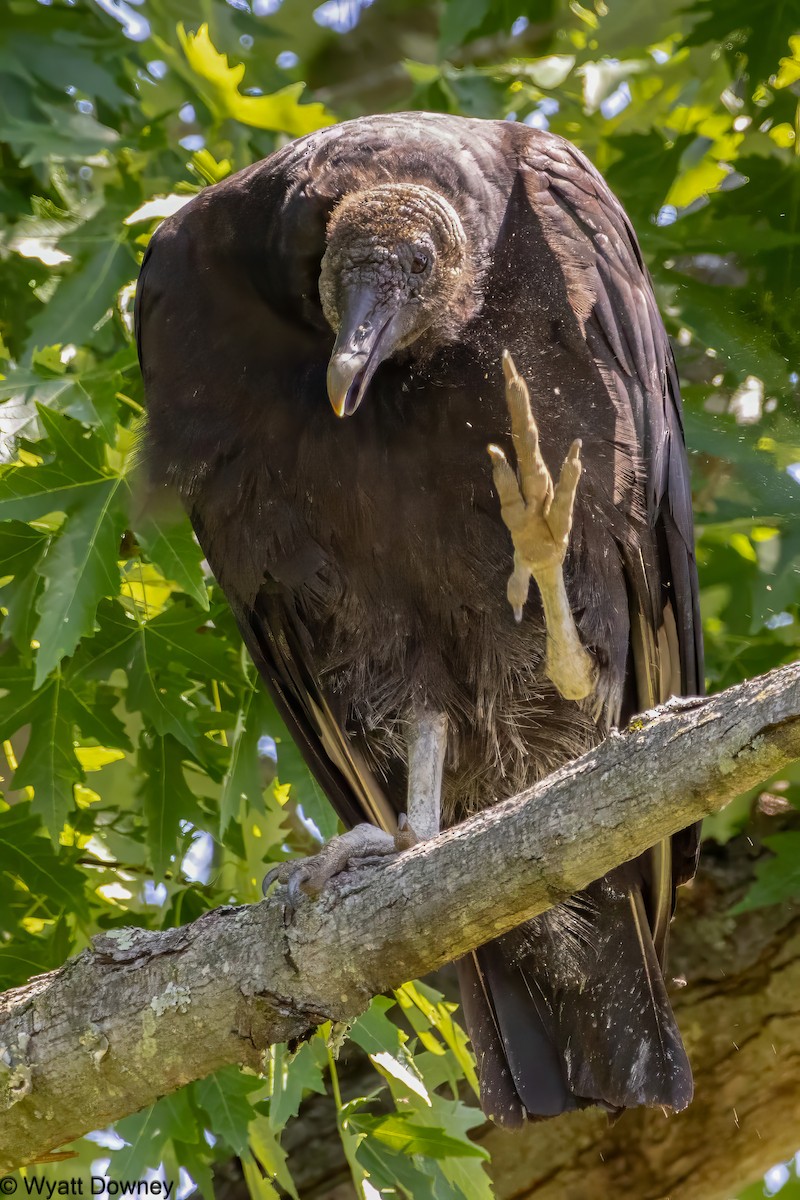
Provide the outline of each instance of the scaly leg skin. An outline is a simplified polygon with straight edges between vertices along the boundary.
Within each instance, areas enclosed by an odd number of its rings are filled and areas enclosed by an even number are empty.
[[[593,692],[597,678],[596,666],[580,639],[565,589],[563,567],[570,536],[576,494],[581,473],[580,438],[573,441],[555,485],[539,449],[539,433],[531,408],[528,389],[507,350],[502,355],[507,400],[520,480],[500,447],[489,445],[495,485],[500,500],[502,517],[511,535],[514,547],[514,570],[508,582],[507,594],[518,623],[521,619],[532,575],[541,594],[546,630],[546,674],[566,700],[583,700]]]
[[[314,856],[286,861],[271,869],[263,880],[262,889],[264,895],[274,882],[288,885],[289,900],[292,908],[296,908],[301,891],[313,898],[317,897],[330,879],[344,871],[351,865],[391,855],[414,844],[415,838],[409,838],[408,824],[402,813],[395,835],[368,823],[360,824],[340,835],[334,837]]]
[[[408,831],[418,840],[434,837],[440,831],[441,813],[441,788],[447,737],[447,719],[445,714],[427,709],[421,705],[415,705],[409,724],[408,743],[408,786],[407,797]]]
[[[262,886],[264,894],[274,882],[288,885],[289,902],[293,910],[297,907],[301,891],[312,897],[318,896],[329,879],[353,866],[364,865],[412,847],[422,838],[433,836],[439,832],[441,783],[446,742],[446,717],[417,707],[411,717],[408,741],[408,814],[400,813],[396,834],[391,834],[367,822],[331,839],[317,855],[302,859],[290,860],[275,867],[265,876]]]

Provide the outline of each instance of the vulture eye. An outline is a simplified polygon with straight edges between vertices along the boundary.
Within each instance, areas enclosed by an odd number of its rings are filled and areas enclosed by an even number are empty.
[[[419,252],[414,255],[411,264],[411,272],[418,275],[424,271],[428,264],[428,256],[423,253]]]

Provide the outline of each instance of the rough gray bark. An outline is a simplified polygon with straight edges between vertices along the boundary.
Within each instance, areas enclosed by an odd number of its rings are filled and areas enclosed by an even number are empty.
[[[0,1170],[10,1170],[232,1061],[259,1067],[265,1046],[298,1037],[323,1020],[351,1021],[375,994],[431,970],[542,911],[634,855],[763,780],[800,755],[800,663],[701,701],[678,702],[637,719],[631,727],[532,789],[388,863],[343,875],[315,902],[303,902],[291,917],[281,895],[254,907],[218,909],[190,926],[157,934],[131,929],[96,938],[92,950],[0,999]]]

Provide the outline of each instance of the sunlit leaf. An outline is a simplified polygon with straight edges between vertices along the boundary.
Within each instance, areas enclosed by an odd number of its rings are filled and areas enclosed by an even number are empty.
[[[282,131],[294,136],[299,136],[332,123],[332,117],[320,103],[301,104],[300,99],[304,90],[304,84],[291,84],[270,95],[256,96],[242,94],[240,88],[245,72],[244,64],[229,66],[227,57],[217,51],[211,40],[208,25],[204,23],[196,33],[186,32],[181,25],[179,34],[185,55],[194,72],[210,86],[212,99],[222,116],[231,117],[247,125],[262,129]]]

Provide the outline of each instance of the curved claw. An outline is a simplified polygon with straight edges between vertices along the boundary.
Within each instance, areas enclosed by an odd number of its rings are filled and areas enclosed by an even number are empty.
[[[292,910],[296,909],[299,902],[301,889],[310,894],[316,894],[303,886],[310,877],[311,873],[304,860],[292,860],[278,864],[269,870],[262,881],[262,893],[266,896],[269,889],[276,882],[287,886],[288,902]]]
[[[303,885],[309,877],[310,873],[306,867],[299,865],[291,874],[289,878],[287,887],[289,903],[293,911],[297,908],[301,897],[301,889],[306,891]]]
[[[372,825],[359,825],[332,840],[317,854],[305,859],[287,860],[271,868],[265,876],[262,885],[264,895],[275,881],[288,886],[288,904],[295,910],[300,900],[301,891],[311,898],[318,896],[329,879],[347,869],[351,862],[372,855],[385,856],[394,852],[398,848],[392,835]]]
[[[266,896],[271,885],[279,879],[281,871],[282,864],[270,869],[264,877],[261,884],[262,895]]]
[[[406,813],[402,813],[398,815],[397,828],[397,832],[394,840],[397,851],[401,851],[409,849],[418,844],[420,840],[409,821]]]

